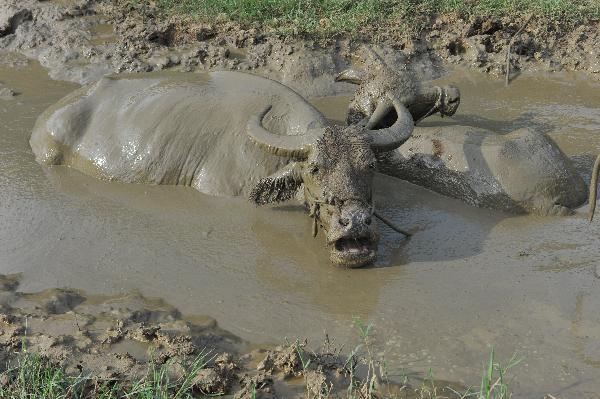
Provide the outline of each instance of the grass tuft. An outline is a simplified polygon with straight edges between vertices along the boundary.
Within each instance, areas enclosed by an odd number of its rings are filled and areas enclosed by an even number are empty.
[[[99,381],[92,377],[81,374],[76,376],[67,375],[62,368],[50,362],[38,354],[25,351],[20,354],[16,365],[0,375],[0,398],[13,399],[185,399],[197,397],[194,393],[193,382],[196,376],[212,359],[209,351],[203,351],[186,367],[183,376],[174,380],[170,376],[169,370],[172,365],[168,362],[159,366],[155,362],[150,361],[146,375],[132,382],[118,381]]]

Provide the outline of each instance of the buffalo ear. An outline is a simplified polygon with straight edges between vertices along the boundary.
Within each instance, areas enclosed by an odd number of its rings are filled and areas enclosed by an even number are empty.
[[[298,189],[302,184],[302,177],[300,171],[300,166],[297,162],[292,162],[269,177],[261,179],[254,187],[250,193],[249,199],[257,205],[265,205],[270,203],[274,203],[286,201],[294,197]]]
[[[335,82],[346,82],[354,84],[359,85],[365,80],[364,73],[360,71],[351,68],[343,71],[338,74],[335,78]]]

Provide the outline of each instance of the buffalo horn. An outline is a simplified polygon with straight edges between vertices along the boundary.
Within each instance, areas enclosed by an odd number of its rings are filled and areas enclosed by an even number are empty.
[[[375,152],[379,152],[390,151],[398,147],[408,140],[412,133],[414,128],[414,122],[412,116],[406,107],[396,98],[390,97],[391,107],[389,102],[385,101],[378,106],[373,115],[367,127],[373,140],[371,146]],[[393,125],[387,128],[372,130],[372,128],[376,126],[377,120],[380,116],[389,111],[392,107],[396,110],[397,118]]]
[[[271,110],[272,106],[270,104],[260,113],[251,117],[248,122],[247,127],[247,133],[250,139],[263,150],[269,153],[284,157],[305,158],[310,151],[311,141],[309,136],[301,135],[279,135],[271,132],[264,128],[262,122],[266,114]]]

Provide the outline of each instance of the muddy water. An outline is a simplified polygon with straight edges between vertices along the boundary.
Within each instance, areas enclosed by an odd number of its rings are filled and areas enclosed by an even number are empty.
[[[547,393],[568,397],[594,397],[600,388],[600,269],[599,224],[588,225],[581,213],[569,218],[513,217],[493,211],[477,209],[386,176],[377,177],[376,202],[382,213],[416,234],[407,242],[382,226],[381,261],[373,269],[341,270],[329,266],[322,238],[310,239],[310,221],[297,206],[257,209],[240,198],[213,198],[182,187],[162,187],[105,183],[64,168],[43,169],[35,163],[27,140],[38,113],[76,86],[49,80],[44,71],[35,64],[20,70],[0,69],[0,81],[21,95],[0,103],[0,273],[22,273],[20,290],[33,291],[54,287],[71,287],[98,294],[117,294],[137,290],[148,296],[161,297],[187,314],[206,314],[216,317],[222,327],[252,342],[278,343],[285,337],[305,336],[317,342],[327,333],[349,347],[357,343],[351,320],[356,316],[375,323],[377,342],[395,374],[422,375],[431,367],[437,378],[476,384],[492,344],[503,361],[515,353],[525,359],[518,367],[513,387],[519,397],[538,398]],[[432,119],[428,124],[450,123],[475,124],[502,132],[526,125],[549,132],[584,170],[592,154],[600,153],[600,87],[580,76],[521,76],[507,90],[502,83],[473,73],[455,72],[445,79],[460,85],[464,100],[458,115],[452,119]],[[333,119],[342,119],[347,96],[314,100]]]

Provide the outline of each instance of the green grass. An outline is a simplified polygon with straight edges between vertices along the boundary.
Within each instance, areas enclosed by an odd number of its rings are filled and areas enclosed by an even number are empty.
[[[294,35],[329,37],[344,35],[354,36],[358,34],[396,27],[410,31],[419,28],[435,13],[456,12],[463,16],[480,15],[521,15],[531,13],[549,20],[561,21],[572,26],[587,20],[600,18],[600,1],[596,0],[155,0],[156,5],[163,13],[184,15],[200,21],[210,22],[231,20],[246,26],[254,26]],[[123,0],[135,3],[145,3],[149,0]]]
[[[146,375],[132,382],[112,381],[97,381],[93,377],[84,375],[70,376],[61,368],[53,364],[36,354],[28,352],[22,352],[17,364],[0,375],[0,398],[5,399],[184,399],[204,397],[193,390],[192,381],[201,369],[205,367],[209,360],[209,353],[203,353],[188,365],[183,376],[174,381],[169,376],[169,364],[158,366],[151,362]],[[407,396],[416,399],[509,399],[511,394],[506,373],[520,362],[513,357],[506,366],[501,366],[496,360],[492,349],[489,361],[484,370],[480,387],[459,392],[436,385],[432,371],[419,387]],[[386,385],[387,379],[382,362],[374,359],[371,350],[370,326],[356,324],[364,342],[357,349],[364,348],[369,371],[365,383],[367,390],[356,380],[351,380],[351,384],[347,392],[347,399],[363,398],[365,393],[372,398],[377,397],[375,382],[377,375]],[[296,348],[301,358],[304,371],[309,369],[310,361],[297,341]],[[313,396],[317,399],[329,398],[331,387],[323,386],[320,394]],[[395,394],[385,396],[392,398],[404,398]],[[250,395],[257,397],[256,389]],[[449,396],[447,392],[452,392],[454,396]]]
[[[194,390],[194,381],[199,372],[207,366],[214,358],[211,351],[204,351],[183,366],[183,373],[174,380],[170,372],[172,366],[170,362],[160,365],[155,364],[151,353],[146,374],[140,378],[132,380],[101,380],[93,376],[67,374],[64,369],[36,353],[28,351],[25,338],[23,338],[21,352],[17,354],[16,363],[0,374],[0,399],[189,399],[206,396]],[[346,399],[377,398],[382,394],[386,397],[398,399],[407,397],[390,391],[391,382],[389,378],[385,359],[375,358],[372,335],[373,325],[364,323],[360,318],[354,318],[353,323],[361,341],[350,354],[344,366],[350,373],[349,384],[346,394]],[[448,387],[438,387],[431,370],[420,386],[407,396],[415,399],[450,399],[448,392],[452,393],[456,399],[510,399],[512,395],[509,388],[508,372],[522,361],[513,356],[505,367],[498,363],[493,348],[481,379],[481,383],[478,389],[470,388],[460,393]],[[305,379],[307,398],[326,399],[331,397],[333,386],[325,383],[316,394],[310,389],[307,376],[312,364],[310,356],[297,339],[294,346],[299,357]],[[362,381],[354,377],[354,371],[361,360],[367,367],[367,374]],[[257,388],[253,386],[250,394],[253,399],[257,397]]]
[[[197,376],[198,372],[206,366],[210,359],[210,352],[204,352],[194,359],[185,369],[183,376],[174,380],[169,375],[169,363],[158,366],[150,361],[146,375],[134,381],[99,381],[91,376],[80,375],[70,376],[60,367],[49,362],[38,354],[27,352],[22,352],[16,365],[0,375],[0,398],[5,399],[185,399],[197,397],[193,391],[193,379]]]

